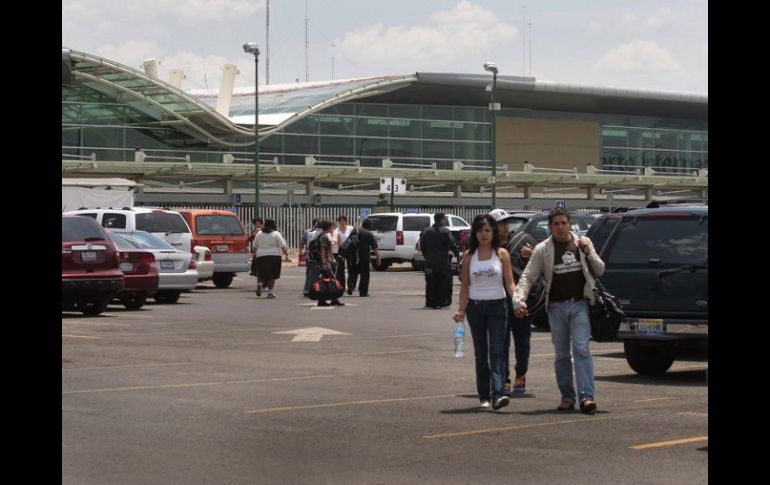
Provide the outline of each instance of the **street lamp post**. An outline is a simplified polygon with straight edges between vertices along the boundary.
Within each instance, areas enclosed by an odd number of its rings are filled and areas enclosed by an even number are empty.
[[[483,67],[487,71],[493,73],[493,78],[491,100],[489,107],[491,114],[491,135],[490,133],[491,147],[492,177],[492,201],[491,205],[493,209],[497,207],[496,200],[496,111],[500,109],[496,101],[496,81],[498,72],[498,68],[494,62],[486,62]]]
[[[255,61],[255,114],[254,125],[255,143],[254,158],[255,180],[254,218],[259,216],[259,155],[258,108],[259,104],[258,99],[258,58],[260,51],[256,43],[252,42],[248,42],[243,45],[243,49],[245,53],[253,54]]]

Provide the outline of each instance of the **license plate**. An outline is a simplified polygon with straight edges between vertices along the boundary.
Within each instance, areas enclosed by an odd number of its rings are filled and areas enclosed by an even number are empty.
[[[81,255],[81,260],[84,262],[93,262],[97,260],[97,253],[93,251],[85,251],[80,253]]]
[[[226,244],[221,244],[217,245],[217,250],[220,252],[227,252],[228,250],[228,245]]]
[[[660,336],[664,334],[665,330],[664,324],[662,319],[639,319],[637,326],[637,332],[639,335],[643,335]]]
[[[124,262],[120,263],[120,271],[123,272],[129,272],[133,271],[133,264],[129,262]]]
[[[175,265],[175,262],[173,261],[161,261],[160,264],[160,268],[163,269],[174,269]]]

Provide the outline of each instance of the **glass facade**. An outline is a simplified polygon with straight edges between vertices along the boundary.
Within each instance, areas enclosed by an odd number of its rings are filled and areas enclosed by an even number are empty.
[[[649,167],[658,172],[691,172],[697,169],[708,167],[708,131],[677,129],[640,128],[627,126],[603,126],[602,131],[602,160],[603,168],[620,170],[633,168]]]
[[[264,158],[278,157],[279,163],[292,164],[304,163],[304,156],[314,156],[317,160],[338,161],[349,161],[360,160],[362,166],[382,166],[382,159],[389,158],[395,163],[406,163],[420,165],[436,163],[438,169],[451,169],[453,161],[460,160],[478,165],[490,164],[489,139],[490,125],[483,107],[436,106],[359,103],[350,102],[337,105],[305,118],[292,124],[261,142],[260,150]]]
[[[305,157],[312,156],[321,161],[360,161],[362,166],[380,167],[385,157],[398,164],[429,165],[435,162],[438,169],[452,169],[455,159],[479,167],[490,167],[490,124],[487,107],[395,104],[347,102],[333,106],[295,122],[263,140],[260,147],[261,160],[277,158],[279,164],[304,164]],[[95,152],[98,160],[133,161],[135,146],[165,158],[183,157],[189,154],[192,162],[221,162],[223,152],[231,153],[239,158],[251,159],[250,147],[236,148],[222,146],[196,138],[174,125],[165,124],[133,107],[83,85],[63,87],[62,96],[62,155],[86,157]],[[708,131],[707,120],[548,111],[506,108],[498,116],[592,121],[601,125],[601,168],[622,170],[632,168],[650,167],[657,171],[681,172],[708,167]],[[233,135],[232,140],[245,141],[248,137]]]

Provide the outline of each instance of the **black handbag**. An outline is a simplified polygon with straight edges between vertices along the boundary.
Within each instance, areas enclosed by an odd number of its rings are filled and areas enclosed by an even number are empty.
[[[585,261],[591,274],[595,277],[594,296],[594,304],[590,306],[590,314],[591,334],[595,342],[610,342],[615,341],[620,324],[625,317],[622,306],[613,295],[609,293],[596,277],[590,263],[587,259]]]
[[[311,300],[335,300],[341,297],[344,291],[339,281],[334,276],[326,274],[322,274],[316,281],[311,284],[309,293],[308,295]]]

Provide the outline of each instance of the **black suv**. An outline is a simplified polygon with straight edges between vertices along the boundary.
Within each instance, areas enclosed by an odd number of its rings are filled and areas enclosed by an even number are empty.
[[[696,349],[708,353],[708,206],[693,205],[631,210],[618,219],[619,213],[601,217],[587,235],[602,233],[600,239],[606,238],[606,243],[595,246],[606,266],[602,281],[610,293],[614,294],[623,306],[626,316],[618,334],[618,339],[623,341],[626,358],[631,368],[639,374],[663,374],[669,369],[679,352]]]

